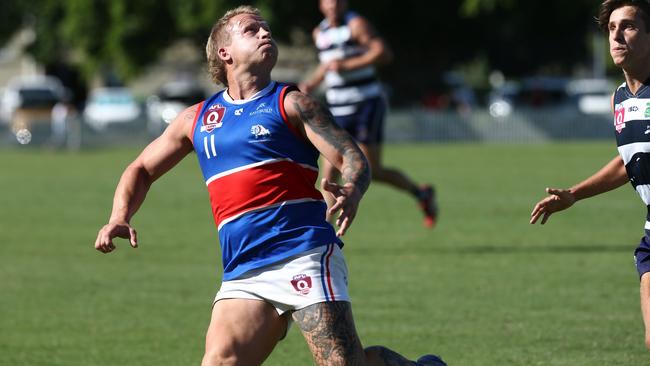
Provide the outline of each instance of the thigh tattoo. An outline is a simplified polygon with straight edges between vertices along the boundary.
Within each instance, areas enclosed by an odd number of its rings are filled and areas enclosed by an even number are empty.
[[[312,352],[314,359],[318,365],[363,365],[365,357],[361,344],[356,332],[353,320],[350,303],[346,302],[326,302],[312,305],[293,313],[293,319],[299,326]]]

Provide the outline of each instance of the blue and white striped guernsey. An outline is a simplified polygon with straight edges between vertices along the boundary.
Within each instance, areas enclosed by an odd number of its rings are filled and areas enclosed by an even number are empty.
[[[650,84],[648,79],[634,95],[625,83],[618,87],[614,95],[614,123],[619,154],[624,162],[628,176],[632,185],[648,208],[648,213],[646,217],[645,229],[646,235],[650,235]]]
[[[381,96],[383,92],[382,87],[376,75],[375,66],[370,65],[362,68],[346,71],[326,71],[324,82],[327,88],[326,99],[334,116],[342,116],[354,114],[358,103]],[[320,24],[315,42],[319,52],[319,61],[324,64],[336,60],[341,60],[357,56],[365,53],[366,49],[351,38],[351,31],[348,24],[351,20],[359,15],[353,12],[347,12],[344,17],[343,24],[333,28],[325,18]]]

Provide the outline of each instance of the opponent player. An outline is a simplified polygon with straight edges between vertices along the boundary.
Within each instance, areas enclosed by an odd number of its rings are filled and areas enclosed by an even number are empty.
[[[635,252],[636,265],[640,278],[641,308],[645,325],[645,343],[650,349],[650,135],[646,132],[650,131],[650,0],[606,0],[601,5],[598,21],[601,28],[609,33],[610,54],[615,64],[623,69],[625,81],[613,94],[614,123],[619,154],[595,174],[569,189],[546,188],[549,196],[537,203],[532,212],[530,223],[534,224],[539,218],[544,225],[552,213],[571,207],[576,201],[600,194],[621,186],[630,181],[648,208],[645,227],[645,234]]]
[[[424,223],[426,227],[433,227],[437,219],[437,206],[433,187],[429,185],[419,186],[402,172],[396,169],[383,166],[381,159],[383,136],[383,127],[387,105],[381,84],[376,75],[375,65],[388,62],[392,59],[392,53],[367,20],[356,13],[347,10],[347,0],[320,0],[320,9],[325,18],[313,31],[313,37],[319,52],[320,66],[308,81],[300,84],[300,89],[304,92],[309,93],[324,81],[327,88],[326,98],[335,121],[355,138],[371,165],[372,178],[409,193],[415,197],[424,214]],[[331,163],[324,161],[322,169],[325,178],[334,182],[338,177],[338,171]],[[329,206],[333,204],[332,200],[328,200]]]
[[[367,161],[350,136],[334,124],[330,116],[316,101],[288,85],[271,81],[270,74],[279,54],[268,25],[256,9],[245,6],[228,11],[213,27],[206,47],[209,69],[214,80],[226,85],[227,89],[184,111],[159,138],[152,142],[124,172],[117,187],[110,222],[99,231],[95,246],[100,252],[109,253],[115,249],[113,237],[129,238],[133,248],[137,246],[136,232],[128,222],[142,203],[151,184],[194,149],[208,189],[222,250],[224,271],[222,285],[214,301],[202,365],[260,365],[285,335],[291,318],[298,323],[318,365],[445,365],[437,356],[424,356],[415,363],[384,347],[363,348],[355,330],[347,289],[347,270],[339,239],[352,224],[359,202],[369,183],[369,171]],[[342,172],[343,185],[322,180],[322,188],[336,199],[331,212],[340,211],[338,233],[325,219],[326,206],[321,194],[314,185],[318,175],[317,160],[320,153]]]

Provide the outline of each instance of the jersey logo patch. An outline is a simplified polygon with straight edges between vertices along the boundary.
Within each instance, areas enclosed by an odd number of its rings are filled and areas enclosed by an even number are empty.
[[[260,104],[259,105],[255,111],[249,113],[249,116],[252,116],[263,113],[273,113],[273,108],[266,106],[268,105],[264,102]]]
[[[625,107],[621,104],[616,104],[614,113],[615,115],[615,128],[618,133],[620,133],[625,126]]]
[[[210,106],[204,115],[202,121],[202,125],[200,131],[210,133],[216,128],[220,128],[222,126],[222,122],[226,109],[225,107],[220,104],[217,104]]]
[[[291,282],[292,285],[295,290],[303,295],[307,295],[309,293],[312,286],[312,280],[310,276],[304,274],[301,274],[294,276]]]
[[[255,139],[267,138],[271,136],[271,132],[261,124],[257,124],[252,126],[250,130],[251,134],[255,137]]]

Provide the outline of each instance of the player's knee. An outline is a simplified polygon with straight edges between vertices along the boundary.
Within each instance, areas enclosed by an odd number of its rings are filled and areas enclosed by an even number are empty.
[[[201,366],[216,366],[235,365],[239,364],[239,358],[235,349],[233,346],[223,345],[211,345],[206,347],[205,352]]]
[[[650,352],[650,335],[647,335],[645,338],[645,343],[646,347]]]

